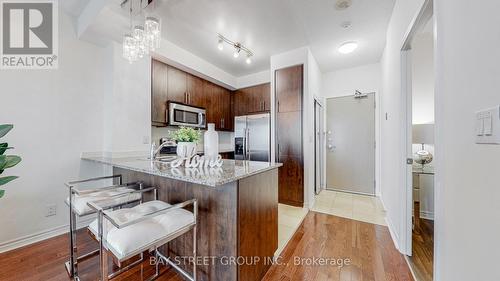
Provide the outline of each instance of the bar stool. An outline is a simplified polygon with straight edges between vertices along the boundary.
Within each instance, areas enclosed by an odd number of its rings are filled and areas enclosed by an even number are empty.
[[[100,244],[100,259],[99,264],[101,281],[112,279],[136,265],[136,262],[108,275],[107,257],[106,253],[111,254],[118,262],[120,268],[122,262],[151,249],[156,259],[155,274],[149,280],[155,280],[159,275],[159,259],[167,263],[189,280],[196,281],[197,276],[196,255],[196,233],[198,208],[196,198],[181,203],[173,205],[157,200],[146,202],[131,208],[125,208],[117,210],[110,210],[103,206],[109,205],[106,200],[90,202],[87,204],[98,213],[98,218],[89,225],[90,232]],[[158,248],[176,238],[190,231],[193,230],[193,271],[192,276],[161,253]],[[193,213],[182,208],[193,205]]]
[[[95,250],[77,257],[76,231],[77,219],[89,215],[97,213],[86,204],[90,202],[108,199],[109,207],[120,207],[129,204],[142,202],[142,193],[136,192],[136,189],[142,190],[142,183],[122,184],[122,175],[114,175],[112,176],[101,177],[69,182],[65,184],[69,190],[69,195],[65,202],[69,206],[70,228],[69,234],[70,258],[65,264],[66,269],[70,277],[74,277],[78,281],[78,263],[82,261],[98,254],[99,250]],[[118,181],[118,184],[106,185],[102,187],[93,188],[89,189],[79,188],[79,184],[92,183],[106,181]]]

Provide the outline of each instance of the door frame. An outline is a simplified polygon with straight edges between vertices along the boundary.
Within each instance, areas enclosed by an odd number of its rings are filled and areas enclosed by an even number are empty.
[[[314,100],[314,191],[317,196],[325,187],[324,181],[325,171],[325,140],[325,118],[324,114],[325,110],[325,106],[320,99],[315,97]],[[317,147],[317,143],[318,135],[316,132],[318,130],[317,126],[319,125],[319,147]],[[318,169],[320,169],[320,180],[318,184],[317,177]],[[317,167],[317,159],[319,153],[320,167]],[[318,115],[318,107],[322,109],[319,113],[319,119],[317,119]],[[317,149],[320,149],[318,154]]]
[[[402,180],[401,185],[403,187],[400,200],[400,206],[401,214],[400,222],[403,227],[402,234],[400,238],[400,252],[408,256],[412,256],[412,223],[413,199],[412,164],[408,164],[407,159],[412,159],[413,155],[412,150],[412,72],[411,49],[411,44],[417,33],[433,16],[433,0],[425,0],[419,12],[412,21],[404,37],[404,40],[400,50],[401,72],[401,94],[402,101],[401,105],[402,113],[401,128],[401,140],[403,144],[400,157],[403,164],[401,167]],[[436,184],[434,187],[434,195],[436,195]],[[435,248],[436,246],[436,237],[434,237]],[[434,204],[436,209],[436,199]]]
[[[324,189],[333,191],[337,191],[350,193],[371,196],[375,197],[379,196],[380,191],[379,184],[379,177],[380,179],[379,171],[380,169],[378,168],[380,163],[379,150],[380,127],[379,122],[380,111],[378,106],[379,102],[379,96],[377,91],[369,92],[365,93],[368,95],[374,94],[374,128],[375,132],[374,139],[374,185],[373,194],[361,193],[335,189],[333,188],[328,188],[326,177],[326,170],[327,146],[326,142],[327,128],[326,116],[327,112],[327,103],[329,99],[343,98],[350,97],[354,99],[356,95],[347,95],[326,97],[324,103],[324,117],[325,139],[325,152],[324,150],[325,159],[324,163],[325,169],[325,177],[324,181],[325,185]]]

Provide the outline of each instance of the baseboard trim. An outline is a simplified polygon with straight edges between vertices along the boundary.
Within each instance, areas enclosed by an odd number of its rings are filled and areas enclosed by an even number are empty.
[[[395,231],[394,230],[394,226],[392,222],[388,216],[386,215],[385,218],[386,223],[389,230],[390,235],[396,248],[400,253],[401,251],[399,244],[399,237]],[[381,196],[379,198],[382,205],[387,214],[387,209],[385,204]]]
[[[21,237],[4,242],[0,243],[0,253],[2,253],[13,250],[51,238],[60,235],[64,234],[69,232],[69,224],[62,225],[52,228]],[[79,229],[87,226],[96,218],[92,217],[82,219],[78,222],[77,227]]]

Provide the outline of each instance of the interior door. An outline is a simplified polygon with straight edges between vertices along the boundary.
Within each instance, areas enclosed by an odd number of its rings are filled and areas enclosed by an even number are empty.
[[[328,146],[327,157],[327,188],[336,190],[373,195],[375,194],[375,99],[374,94],[369,94],[365,98],[355,98],[352,96],[333,98],[327,99],[327,103],[326,114]]]

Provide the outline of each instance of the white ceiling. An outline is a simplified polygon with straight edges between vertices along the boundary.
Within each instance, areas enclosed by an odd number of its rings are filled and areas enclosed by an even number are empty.
[[[269,69],[271,55],[305,46],[309,46],[321,69],[324,72],[371,63],[378,62],[385,46],[386,30],[395,0],[353,0],[350,9],[342,11],[335,10],[335,0],[158,0],[154,12],[161,18],[163,37],[182,48],[202,58],[232,75],[241,76]],[[217,48],[217,32],[234,41],[239,41],[255,53],[251,66],[244,63],[244,56],[234,60],[228,44],[221,53]],[[337,48],[341,43],[353,40],[359,42],[359,48],[354,52],[345,56],[337,52]],[[119,8],[120,0],[112,0],[107,8],[126,17],[129,8]],[[339,26],[343,21],[352,21],[352,27],[345,29]],[[123,34],[127,28],[122,22],[119,26],[125,30],[115,30],[114,34]]]

